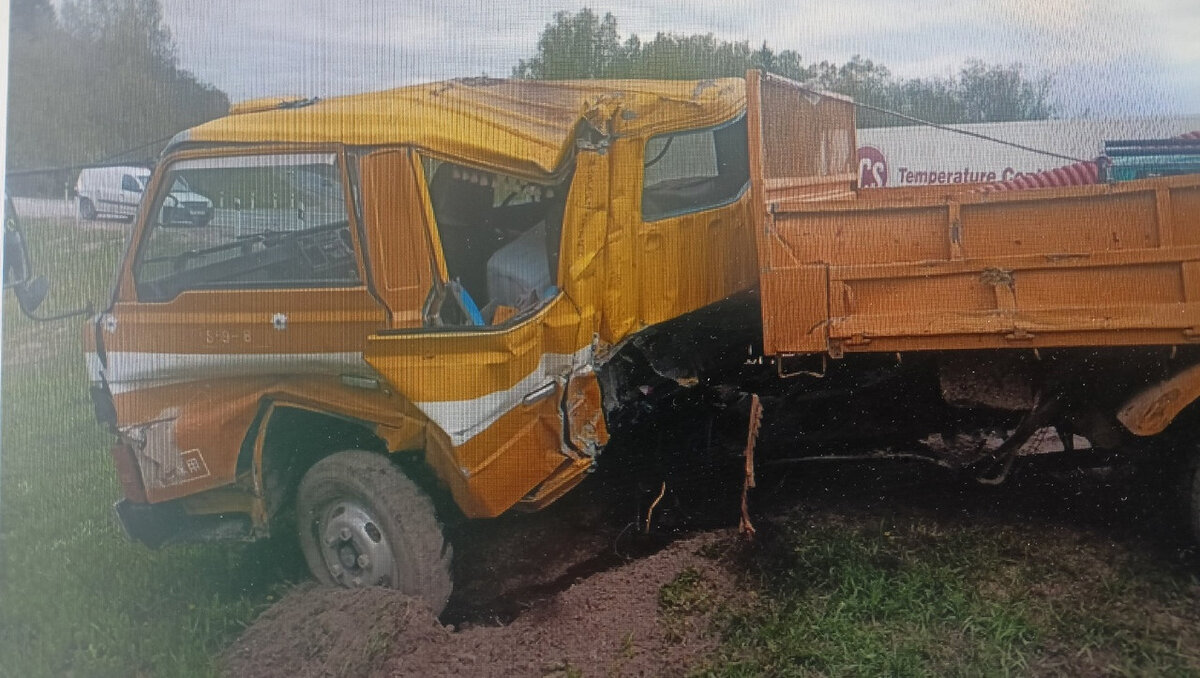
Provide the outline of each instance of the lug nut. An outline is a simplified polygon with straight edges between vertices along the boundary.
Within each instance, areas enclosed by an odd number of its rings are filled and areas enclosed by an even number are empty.
[[[347,527],[342,527],[339,533],[339,535],[342,541],[349,541],[351,538],[351,530]]]
[[[357,565],[361,568],[368,568],[370,565],[370,557],[366,554],[360,554],[357,558]]]
[[[340,577],[343,573],[343,568],[339,565],[335,564],[330,567],[330,571],[334,577]]]
[[[356,587],[361,587],[363,583],[363,581],[361,577],[355,577],[352,581],[353,585]]]

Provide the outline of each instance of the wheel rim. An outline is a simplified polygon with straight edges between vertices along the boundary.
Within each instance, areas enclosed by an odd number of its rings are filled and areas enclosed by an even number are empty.
[[[388,540],[369,510],[357,502],[344,500],[329,504],[322,513],[314,528],[325,567],[334,580],[346,587],[379,586],[389,586],[393,583],[394,560]]]

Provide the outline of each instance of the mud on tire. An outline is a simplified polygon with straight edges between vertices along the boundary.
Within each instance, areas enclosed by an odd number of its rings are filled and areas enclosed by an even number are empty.
[[[347,450],[322,458],[307,471],[298,487],[296,505],[299,543],[311,572],[322,584],[352,587],[378,585],[389,586],[427,602],[436,615],[443,611],[452,590],[451,569],[452,549],[445,539],[431,499],[384,455],[360,450]]]
[[[79,198],[78,205],[79,216],[85,220],[93,220],[97,218],[97,213],[94,205],[90,199],[86,198]]]

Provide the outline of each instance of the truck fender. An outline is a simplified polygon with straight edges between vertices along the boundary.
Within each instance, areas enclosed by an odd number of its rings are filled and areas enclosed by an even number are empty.
[[[260,393],[261,413],[256,425],[247,430],[247,440],[252,436],[252,445],[242,447],[251,449],[255,492],[262,493],[263,454],[272,417],[281,407],[344,420],[359,425],[381,440],[389,452],[411,449],[423,449],[424,445],[427,420],[402,396],[384,387],[356,387],[319,378],[303,378],[280,383]]]
[[[404,398],[378,381],[363,378],[363,386],[348,385],[338,377],[313,375],[287,378],[225,378],[173,384],[116,395],[115,403],[121,418],[118,424],[122,439],[138,464],[147,501],[154,503],[185,497],[234,483],[249,469],[255,495],[261,497],[261,444],[265,442],[267,413],[279,406],[308,410],[360,424],[385,443],[390,451],[422,447],[427,420]]]
[[[1117,418],[1131,433],[1140,436],[1151,436],[1162,432],[1178,415],[1184,409],[1200,396],[1200,363],[1189,367],[1169,378],[1152,385],[1138,393],[1126,402],[1118,411]]]

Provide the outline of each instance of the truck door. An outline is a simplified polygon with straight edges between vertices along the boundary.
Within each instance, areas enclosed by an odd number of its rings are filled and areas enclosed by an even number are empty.
[[[854,107],[850,99],[834,94],[817,92],[785,78],[752,70],[747,73],[747,111],[751,180],[756,227],[754,231],[760,270],[765,353],[774,355],[782,345],[790,352],[819,352],[827,349],[828,293],[828,272],[819,252],[795,251],[772,230],[769,217],[774,203],[790,200],[811,200],[849,194],[856,178],[853,164],[856,152]]]
[[[151,183],[152,205],[136,234],[111,307],[98,320],[96,362],[113,397],[118,425],[132,442],[150,502],[168,499],[233,481],[241,441],[255,414],[262,389],[286,375],[374,375],[362,358],[367,336],[387,323],[385,311],[368,290],[343,161],[336,149],[309,153],[248,153],[216,157],[193,155],[172,159]],[[198,226],[170,191],[180,178],[216,205],[212,220]]]
[[[650,137],[642,148],[640,206],[638,221],[638,257],[642,262],[637,271],[641,301],[638,321],[649,326],[695,310],[752,287],[755,279],[753,252],[748,227],[752,210],[749,187],[746,117],[740,116],[714,126],[672,131]]]
[[[446,162],[409,155],[416,186],[395,190],[416,192],[424,209],[411,217],[423,219],[429,231],[429,265],[435,277],[422,292],[426,300],[420,328],[399,327],[372,335],[365,359],[430,419],[425,455],[468,517],[496,516],[521,500],[532,507],[553,499],[579,480],[606,437],[595,375],[592,371],[592,324],[559,288],[558,257],[568,180],[537,182]],[[368,207],[372,201],[368,168],[364,173]],[[390,160],[370,157],[367,167]],[[403,265],[423,266],[411,256]],[[398,271],[400,263],[385,266]]]

